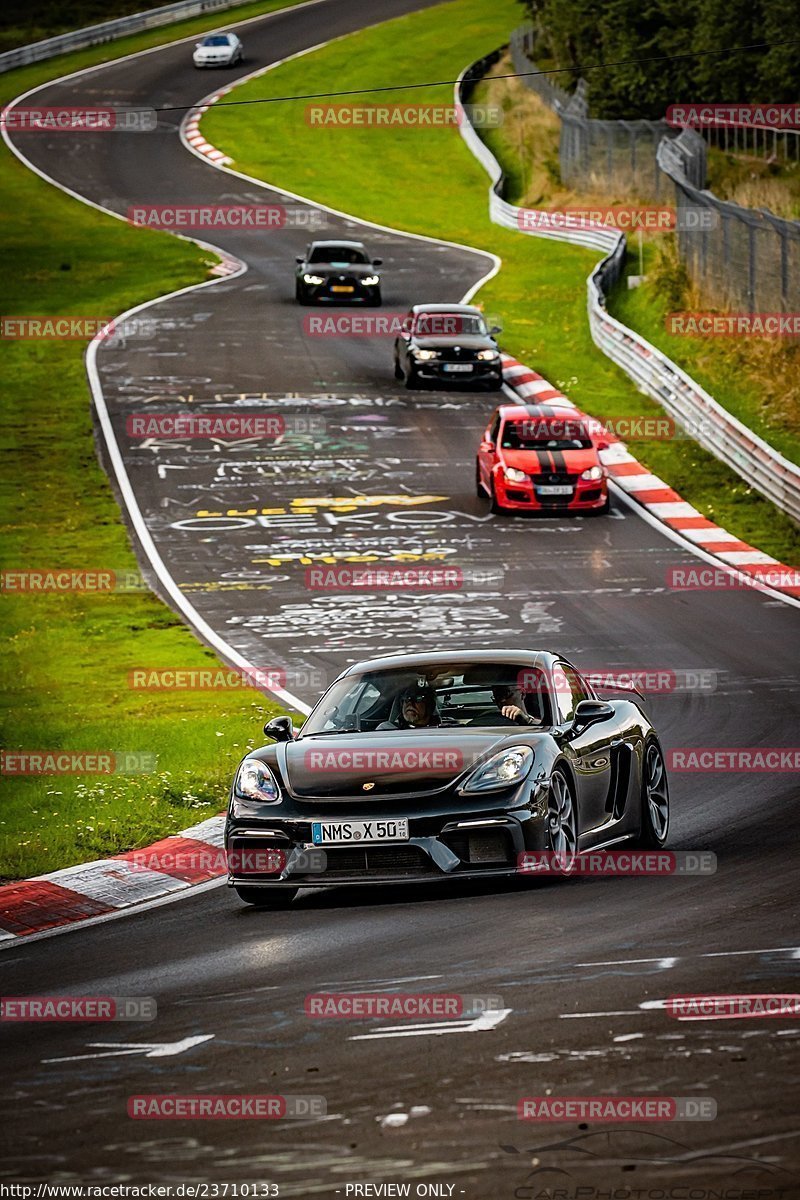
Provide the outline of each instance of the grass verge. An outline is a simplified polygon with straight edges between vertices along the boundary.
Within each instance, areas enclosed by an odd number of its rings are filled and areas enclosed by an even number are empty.
[[[211,142],[233,158],[238,169],[366,219],[491,250],[503,257],[503,270],[480,291],[479,300],[488,312],[503,314],[505,348],[552,380],[585,411],[604,419],[659,414],[660,408],[638,392],[631,381],[593,346],[586,321],[586,278],[597,257],[593,252],[522,236],[489,223],[487,177],[453,128],[311,125],[307,102],[301,100],[242,107],[216,107],[203,118],[203,130]],[[237,89],[236,100],[325,92],[333,79],[338,89],[359,89],[397,80],[396,45],[413,46],[413,67],[406,82],[453,78],[467,65],[502,43],[519,16],[513,0],[500,0],[488,10],[484,0],[453,0],[351,36],[286,64]],[[636,456],[698,508],[740,538],[793,565],[800,557],[800,536],[794,524],[698,445],[687,441],[634,442]],[[452,88],[446,85],[397,93],[397,102],[450,103]],[[490,139],[502,162],[513,167],[516,152],[504,126]],[[364,91],[352,103],[384,103],[395,97]],[[475,102],[494,101],[499,83],[484,83]],[[545,163],[535,186],[546,204],[549,172]]]
[[[207,668],[219,663],[167,607],[147,591],[93,594],[5,592],[0,595],[0,619],[8,644],[0,672],[3,687],[1,744],[5,749],[128,752],[156,756],[156,769],[143,774],[0,776],[0,879],[20,878],[137,847],[221,810],[232,769],[252,738],[259,743],[261,720],[280,709],[252,690],[147,692],[130,689],[127,673],[136,666]],[[83,359],[85,341],[2,342],[0,421],[0,534],[4,571],[69,569],[136,574],[136,563],[115,499],[95,455],[90,403]],[[31,173],[3,145],[0,149],[0,228],[4,244],[5,314],[112,316],[143,300],[207,278],[208,253],[166,235],[133,229],[69,198]],[[218,14],[4,75],[5,98],[67,71],[220,22]],[[237,19],[248,13],[280,7],[273,2],[237,10]]]

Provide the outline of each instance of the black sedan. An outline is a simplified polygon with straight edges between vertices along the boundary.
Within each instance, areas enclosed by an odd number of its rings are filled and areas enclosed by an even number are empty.
[[[225,832],[230,884],[247,904],[286,907],[299,888],[345,884],[389,884],[516,876],[527,852],[541,852],[568,869],[576,854],[627,843],[658,850],[667,842],[669,799],[665,762],[656,732],[634,697],[602,700],[571,664],[551,652],[457,651],[430,655],[397,655],[352,665],[331,685],[296,735],[290,717],[279,717],[264,727],[275,744],[250,752],[238,766],[231,791]]]
[[[397,379],[404,380],[407,388],[414,388],[424,381],[442,383],[477,383],[493,391],[502,386],[502,359],[494,335],[502,331],[496,326],[489,328],[480,309],[470,305],[448,304],[417,304],[410,309],[403,322],[401,332],[394,344],[394,372]]]
[[[297,257],[295,297],[300,304],[331,303],[355,303],[378,307],[381,303],[381,277],[378,269],[382,264],[382,258],[371,258],[362,242],[318,240],[310,243],[304,257]]]

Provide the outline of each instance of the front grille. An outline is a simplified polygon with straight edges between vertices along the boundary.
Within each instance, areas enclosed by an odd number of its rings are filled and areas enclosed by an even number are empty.
[[[431,861],[421,848],[413,846],[400,846],[388,845],[353,848],[326,848],[327,863],[326,874],[344,874],[351,875],[361,873],[368,874],[377,872],[390,873],[410,873],[414,874],[432,869]]]
[[[350,275],[346,275],[342,277],[336,276],[329,277],[326,281],[328,287],[339,286],[350,286],[357,287],[361,284],[359,278]]]
[[[459,347],[442,347],[439,352],[440,361],[471,362],[475,360],[475,350]]]
[[[580,475],[575,473],[553,471],[530,475],[531,480],[535,486],[560,485],[569,485],[574,487]]]

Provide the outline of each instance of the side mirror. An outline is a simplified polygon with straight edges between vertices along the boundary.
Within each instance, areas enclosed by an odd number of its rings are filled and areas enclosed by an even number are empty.
[[[612,705],[603,700],[586,699],[579,702],[575,710],[572,728],[577,731],[587,728],[593,724],[602,722],[614,716],[615,711]]]
[[[294,740],[294,731],[291,717],[287,716],[278,716],[265,724],[263,731],[265,735],[273,739],[277,742],[288,742]]]
[[[483,452],[488,452],[493,451],[494,447],[493,442],[487,439],[485,439],[481,442],[480,449]]]
[[[377,267],[383,265],[383,258],[377,257],[372,259],[372,265]]]
[[[295,260],[298,265],[302,265],[305,261],[303,257],[301,256],[296,256]]]
[[[596,444],[596,448],[598,452],[600,451],[609,450],[609,445],[606,441],[601,441]]]
[[[489,332],[491,336],[502,333],[502,327],[496,325],[489,328]]]

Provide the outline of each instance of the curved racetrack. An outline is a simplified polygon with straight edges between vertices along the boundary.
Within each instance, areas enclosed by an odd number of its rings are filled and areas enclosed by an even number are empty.
[[[714,1187],[776,1189],[800,1196],[796,1020],[675,1022],[646,1002],[692,992],[792,992],[797,975],[796,777],[784,773],[674,775],[672,847],[714,850],[720,867],[714,877],[585,880],[530,888],[305,892],[287,914],[245,910],[222,888],[10,950],[0,957],[5,994],[154,994],[160,1009],[155,1025],[27,1026],[24,1037],[6,1032],[2,1122],[9,1135],[8,1178],[85,1182],[277,1182],[282,1196],[343,1195],[346,1183],[453,1183],[455,1197],[534,1197],[548,1187]],[[648,703],[667,746],[791,746],[797,731],[797,615],[792,607],[754,592],[669,592],[667,568],[696,560],[625,506],[595,520],[493,518],[474,496],[472,456],[494,398],[466,393],[406,392],[391,377],[388,342],[369,338],[309,339],[292,296],[293,265],[308,236],[298,227],[263,235],[214,233],[213,242],[247,264],[246,272],[146,309],[155,324],[97,354],[100,379],[129,475],[150,532],[173,577],[209,626],[255,665],[287,664],[327,678],[352,659],[391,650],[455,645],[552,646],[587,668],[651,667],[716,672],[717,690],[655,696]],[[14,135],[15,144],[39,170],[88,199],[123,214],[131,203],[270,201],[282,195],[226,175],[186,152],[172,111],[149,136]],[[308,1021],[302,1007],[307,992],[388,986],[396,980],[402,989],[499,994],[511,1013],[492,1031],[360,1039],[377,1024]],[[413,598],[311,593],[303,585],[304,561],[374,552],[386,557],[440,554],[458,566],[502,568],[502,589]],[[492,266],[485,255],[383,232],[329,215],[325,236],[363,237],[386,261],[385,309],[462,297]],[[264,402],[285,415],[324,417],[324,433],[288,435],[280,445],[135,444],[124,433],[129,413]],[[517,1098],[548,1091],[565,1095],[649,1092],[717,1099],[717,1121],[608,1133],[608,1127],[526,1126],[515,1119]],[[217,81],[190,68],[185,43],[91,71],[37,91],[40,104],[126,103],[189,108]],[[130,1094],[192,1091],[316,1094],[327,1098],[328,1121],[152,1123],[127,1120]],[[248,60],[238,73],[420,5],[408,0],[326,0],[246,26]],[[100,1055],[89,1043],[173,1042],[200,1034],[214,1037],[170,1058]],[[418,1107],[404,1124],[381,1121]],[[369,506],[342,497],[381,498]]]

